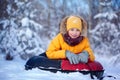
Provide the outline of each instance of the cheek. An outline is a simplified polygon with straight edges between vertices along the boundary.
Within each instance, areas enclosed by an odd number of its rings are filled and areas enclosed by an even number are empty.
[[[69,31],[68,33],[69,37],[71,33]]]
[[[82,33],[78,32],[77,31],[77,35],[80,35]]]
[[[71,35],[74,33],[71,31],[69,31],[68,34]]]

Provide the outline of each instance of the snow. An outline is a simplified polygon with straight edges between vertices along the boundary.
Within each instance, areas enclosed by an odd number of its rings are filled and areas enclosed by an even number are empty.
[[[118,17],[114,12],[107,12],[105,13],[100,13],[95,16],[94,15],[94,19],[98,18],[102,17],[100,18],[105,17],[103,18],[107,17],[110,21],[111,20]]]
[[[52,37],[54,37],[58,31],[57,25],[58,21],[60,21],[63,16],[63,15],[76,14],[83,14],[87,16],[89,13],[89,5],[86,4],[86,0],[75,0],[71,1],[67,0],[68,1],[62,0],[59,1],[51,0],[51,5],[46,2],[48,1],[44,0],[35,0],[35,3],[27,0],[22,1],[16,0],[12,0],[15,1],[16,7],[19,9],[14,9],[11,1],[8,0],[8,4],[6,10],[9,16],[6,19],[0,20],[0,24],[2,25],[3,29],[0,30],[0,53],[0,80],[91,80],[89,75],[84,75],[77,72],[68,74],[59,72],[55,73],[50,72],[37,69],[38,68],[31,70],[28,71],[24,70],[24,66],[26,62],[26,60],[22,60],[19,56],[27,53],[28,54],[32,54],[37,55],[38,53],[42,53],[46,48],[48,44]],[[119,22],[113,23],[114,19],[120,18],[112,8],[110,9],[111,4],[115,5],[111,7],[116,7],[116,10],[119,10],[119,0],[117,0],[113,2],[115,3],[107,2],[109,3],[100,3],[100,5],[108,7],[103,8],[108,11],[97,13],[93,18],[97,20],[101,19],[101,21],[98,21],[95,27],[95,28],[90,31],[89,32],[93,35],[91,36],[93,43],[93,48],[95,53],[102,53],[101,55],[95,54],[96,58],[97,61],[101,62],[104,67],[105,71],[105,72],[104,76],[109,75],[115,76],[111,78],[106,77],[104,80],[114,80],[114,77],[116,77],[116,79],[115,80],[120,80],[120,50],[119,46],[120,42],[119,38],[120,36],[119,28],[120,26]],[[4,56],[8,53],[15,57],[13,61],[8,61],[4,60]],[[107,35],[107,40],[105,40],[102,36],[105,36],[105,39]],[[39,4],[38,9],[33,7],[37,7],[38,3]],[[111,36],[115,37],[112,39],[109,37]],[[118,26],[115,24],[118,23]],[[60,7],[63,6],[62,8]],[[49,17],[50,19],[47,18]],[[20,23],[21,25],[18,24]],[[93,41],[95,40],[96,42]],[[98,79],[93,79],[96,80]]]
[[[56,73],[52,73],[48,71],[44,71],[36,68],[31,70],[26,71],[24,68],[25,62],[26,64],[26,61],[21,59],[18,57],[17,57],[12,61],[8,61],[4,60],[3,56],[4,57],[1,53],[0,58],[0,80],[92,80],[94,79],[90,79],[90,75],[88,74],[89,75],[84,75],[78,72],[68,73],[70,74],[58,72]],[[96,55],[97,60],[103,64],[101,65],[104,65],[105,72],[104,76],[109,75],[115,76],[110,78],[108,77],[106,77],[102,80],[120,80],[120,72],[119,72],[120,70],[119,65],[120,67],[120,63],[119,63],[116,65],[114,65],[114,60],[116,60],[117,56],[112,56],[114,57],[108,56]],[[94,80],[98,80],[96,77]]]
[[[31,20],[27,17],[26,17],[22,19],[21,22],[22,26],[26,27],[30,25],[30,24],[37,27],[34,27],[37,29],[35,30],[40,30],[42,27],[40,24],[32,20]]]
[[[0,24],[3,24],[3,28],[4,30],[9,23],[9,20],[2,20],[1,22],[0,20]]]

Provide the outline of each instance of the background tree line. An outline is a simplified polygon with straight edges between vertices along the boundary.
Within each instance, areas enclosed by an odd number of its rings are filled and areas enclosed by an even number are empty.
[[[87,21],[88,25],[88,36],[92,45],[91,47],[92,47],[95,53],[104,54],[117,55],[120,51],[120,47],[119,49],[120,43],[120,15],[120,0],[0,0],[0,6],[1,4],[0,11],[0,53],[3,54],[13,56],[19,55],[22,59],[26,59],[34,55],[40,54],[41,52],[45,51],[49,42],[59,31],[59,24],[62,18],[64,17],[72,14],[81,16]]]

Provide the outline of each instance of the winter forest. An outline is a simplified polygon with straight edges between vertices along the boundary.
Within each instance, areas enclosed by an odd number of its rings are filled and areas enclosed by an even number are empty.
[[[49,44],[49,43],[54,36],[59,32],[59,26],[60,22],[65,16],[72,15],[78,15],[83,17],[87,22],[88,27],[88,31],[87,35],[91,44],[91,48],[93,49],[94,53],[97,57],[95,58],[103,62],[108,59],[110,64],[115,66],[116,65],[120,65],[120,13],[120,0],[0,0],[0,6],[1,4],[0,11],[0,59],[0,67],[2,70],[4,66],[1,66],[4,62],[9,60],[15,62],[16,58],[20,58],[23,62],[29,59],[31,56],[38,55],[45,51]],[[8,78],[4,78],[0,76],[0,79],[4,80],[8,80]],[[99,59],[99,55],[100,56],[106,59]],[[13,79],[13,78],[9,80],[20,80],[18,79]],[[30,80],[38,80],[36,79],[27,79]],[[119,78],[120,77],[120,73],[118,73]],[[60,80],[66,80],[61,78],[60,78]],[[117,66],[118,70],[120,70],[119,66],[118,68]],[[1,75],[3,73],[1,72],[0,72]],[[43,79],[47,79],[48,78],[43,78]],[[53,80],[55,79],[51,79],[49,80]],[[77,80],[79,79],[74,79]]]

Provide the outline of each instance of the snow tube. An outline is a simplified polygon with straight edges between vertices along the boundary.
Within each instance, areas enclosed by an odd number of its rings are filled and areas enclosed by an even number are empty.
[[[85,64],[85,63],[74,64],[70,64],[69,60],[66,59],[61,61],[62,62],[56,64],[61,66],[58,67],[60,68],[52,67],[54,65],[49,63],[51,63],[54,61],[50,62],[52,61],[47,58],[43,57],[41,59],[41,56],[34,56],[32,57],[26,62],[25,66],[25,70],[32,70],[32,68],[36,68],[36,67],[42,70],[44,70],[56,73],[58,71],[66,73],[77,72],[79,72],[85,74],[90,74],[91,78],[94,79],[93,75],[94,76],[95,76],[100,79],[103,75],[104,71],[103,67],[100,63],[96,61],[92,62],[88,61],[89,62]],[[55,61],[55,63],[54,66],[56,63]],[[41,61],[43,62],[40,62]]]
[[[87,64],[83,63],[75,64],[69,64],[71,63],[67,60],[62,60],[61,67],[62,70],[70,70],[83,71],[99,71],[103,70],[103,66],[98,62],[97,61],[91,62],[85,63]]]
[[[102,75],[103,77],[104,70],[102,65],[97,61],[91,62],[89,60],[89,62],[85,64],[86,63],[73,64],[69,64],[71,63],[67,60],[62,60],[61,67],[62,71],[63,71],[66,72],[64,71],[71,72],[73,71],[74,73],[75,71],[78,72],[85,74],[89,74],[90,73],[91,78],[94,79],[93,75],[94,76],[95,76],[99,79],[101,79]]]

